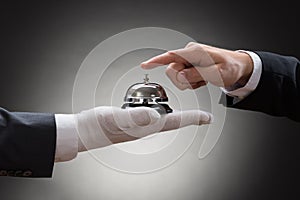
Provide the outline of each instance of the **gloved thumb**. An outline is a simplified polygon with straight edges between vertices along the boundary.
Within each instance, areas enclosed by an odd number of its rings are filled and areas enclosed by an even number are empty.
[[[161,115],[154,109],[148,108],[150,107],[137,107],[135,108],[129,108],[125,109],[122,117],[122,114],[118,116],[116,120],[122,122],[120,121],[124,121],[123,128],[126,123],[127,123],[127,127],[130,128],[138,126],[145,126],[150,125],[156,123],[159,118],[160,120]],[[118,118],[119,116],[119,120]]]
[[[111,132],[120,131],[125,131],[129,129],[131,129],[135,127],[142,127],[155,123],[159,118],[160,120],[160,114],[155,110],[148,107],[139,107],[122,109],[117,107],[114,107],[110,109],[101,109],[101,113],[99,110],[99,114],[102,119],[102,124],[106,129],[107,130]]]

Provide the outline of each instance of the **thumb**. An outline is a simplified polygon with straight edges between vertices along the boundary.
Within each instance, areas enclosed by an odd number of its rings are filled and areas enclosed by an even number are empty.
[[[101,126],[105,127],[105,129],[114,132],[127,130],[132,128],[141,126],[143,127],[151,124],[156,122],[160,117],[160,115],[156,110],[146,107],[140,107],[123,109],[116,107],[102,107],[98,108],[95,109],[97,113],[100,118],[99,119]]]
[[[124,119],[122,120],[126,120],[129,124],[128,125],[128,127],[141,126],[146,126],[152,124],[154,124],[162,116],[154,109],[152,109],[148,107],[137,107],[135,108],[127,108],[128,110],[128,116],[123,116]],[[127,120],[125,119],[129,119]]]
[[[165,115],[165,121],[166,119],[164,126],[161,131],[166,131],[180,128],[185,127],[191,125],[199,125],[212,123],[213,119],[213,118],[212,114],[204,111],[198,110],[188,110],[186,111],[179,111],[172,113],[167,114],[169,115]]]

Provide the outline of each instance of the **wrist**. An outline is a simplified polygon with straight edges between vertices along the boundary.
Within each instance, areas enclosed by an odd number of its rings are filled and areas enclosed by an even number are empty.
[[[241,86],[245,86],[248,82],[253,72],[254,66],[253,60],[252,60],[251,56],[247,53],[243,51],[237,51],[238,55],[239,53],[240,65],[240,75],[241,73],[239,80],[238,78],[237,84]]]
[[[239,84],[238,82],[229,88],[221,88],[226,94],[230,96],[237,97],[240,99],[242,99],[249,95],[251,92],[255,90],[257,86],[258,86],[262,71],[262,64],[261,60],[257,54],[251,51],[239,50],[235,52],[244,52],[244,53],[249,55],[253,64],[253,67],[251,71],[252,71],[250,77],[245,79],[246,83],[241,83],[244,85]],[[237,57],[236,55],[235,58]]]

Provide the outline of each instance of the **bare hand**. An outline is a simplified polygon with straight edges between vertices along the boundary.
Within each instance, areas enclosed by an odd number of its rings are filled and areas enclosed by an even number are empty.
[[[166,73],[175,86],[182,90],[189,88],[190,89],[195,89],[205,85],[209,82],[215,86],[224,87],[229,87],[235,84],[245,85],[251,76],[253,69],[253,64],[249,55],[243,52],[227,50],[202,44],[191,42],[185,48],[166,52],[141,63],[141,67],[145,69],[150,69],[164,65],[169,65],[166,70]]]

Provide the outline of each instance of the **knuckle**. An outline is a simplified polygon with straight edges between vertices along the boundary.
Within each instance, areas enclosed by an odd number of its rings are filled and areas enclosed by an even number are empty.
[[[165,73],[170,79],[170,74],[171,74],[173,70],[168,67],[167,67],[165,71]]]
[[[194,42],[189,42],[186,46],[186,47],[190,47],[196,45],[198,43]]]
[[[197,79],[198,79],[198,78],[200,75],[199,71],[197,69],[193,68],[188,68],[190,69],[185,69],[185,77],[188,81],[192,81],[192,82]]]
[[[194,74],[190,72],[192,71],[188,70],[185,70],[185,79],[189,81],[193,78]]]
[[[170,51],[166,52],[166,55],[169,56],[175,56],[176,54],[176,53],[172,51]]]
[[[177,71],[178,70],[174,69],[175,68],[171,65],[170,65],[166,68],[165,72],[167,75],[171,74]]]
[[[181,85],[178,85],[177,88],[182,91],[186,90],[188,88]]]

